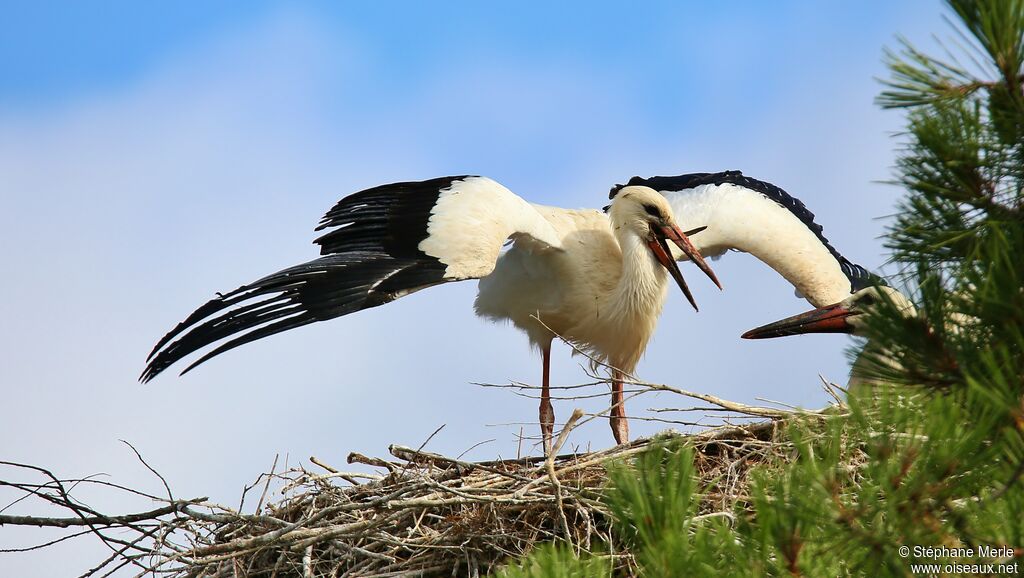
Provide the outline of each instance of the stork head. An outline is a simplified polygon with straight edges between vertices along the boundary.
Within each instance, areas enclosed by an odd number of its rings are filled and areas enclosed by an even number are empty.
[[[617,192],[609,208],[609,215],[614,229],[634,234],[645,241],[657,260],[672,276],[686,296],[693,307],[697,307],[667,243],[669,239],[721,289],[721,285],[716,276],[676,222],[670,204],[660,193],[646,186],[623,186]]]
[[[843,333],[862,335],[866,326],[865,316],[881,303],[888,303],[909,314],[913,309],[913,305],[902,293],[890,287],[880,285],[861,289],[839,303],[822,307],[756,328],[746,332],[741,337],[747,339],[759,339],[811,333]]]

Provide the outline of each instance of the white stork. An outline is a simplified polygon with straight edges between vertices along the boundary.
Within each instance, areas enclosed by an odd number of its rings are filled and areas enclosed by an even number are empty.
[[[323,257],[286,269],[222,295],[202,306],[156,344],[141,379],[148,381],[178,360],[210,344],[227,340],[186,368],[182,374],[214,356],[248,342],[292,328],[380,305],[430,285],[479,277],[476,312],[488,318],[512,321],[542,351],[543,367],[540,421],[546,450],[555,419],[549,396],[550,345],[555,333],[582,346],[588,354],[614,368],[611,425],[617,443],[626,442],[629,432],[622,401],[622,372],[633,372],[652,334],[666,296],[669,273],[693,302],[673,259],[692,259],[718,284],[702,257],[733,249],[749,252],[784,276],[815,306],[835,302],[864,285],[870,275],[832,249],[802,203],[773,185],[731,171],[644,179],[639,177],[612,188],[607,214],[596,210],[572,210],[529,204],[492,180],[482,177],[462,176],[377,186],[342,199],[322,220],[317,230],[331,229],[317,240]],[[693,249],[683,231],[697,232]],[[500,247],[508,238],[514,242],[503,254]]]
[[[619,444],[629,437],[622,402],[621,371],[633,371],[652,333],[667,292],[669,273],[694,303],[666,240],[670,240],[717,284],[717,279],[674,220],[672,209],[664,197],[643,185],[622,188],[606,214],[596,210],[569,210],[530,204],[486,177],[461,176],[385,185],[358,192],[341,200],[323,218],[317,230],[331,229],[316,240],[324,256],[268,276],[209,301],[171,331],[155,346],[141,380],[146,382],[183,357],[207,345],[231,338],[186,368],[183,373],[214,356],[245,343],[289,329],[380,305],[435,284],[474,278],[482,279],[476,307],[479,314],[513,321],[543,351],[544,373],[540,414],[545,447],[549,442],[555,420],[549,397],[548,369],[552,331],[581,345],[598,360],[616,368],[611,426]],[[501,255],[502,245],[511,237],[514,246]]]

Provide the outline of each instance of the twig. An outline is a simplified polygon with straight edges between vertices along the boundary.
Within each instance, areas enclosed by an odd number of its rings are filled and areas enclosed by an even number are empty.
[[[564,505],[562,495],[563,490],[562,485],[556,474],[555,465],[555,457],[561,449],[578,420],[584,415],[583,410],[576,408],[561,431],[546,460],[546,467],[549,479],[554,487],[559,517],[566,540],[575,551],[576,549],[566,515],[564,509]]]
[[[125,525],[150,520],[168,514],[182,511],[186,506],[204,503],[209,498],[199,498],[191,500],[176,500],[167,506],[139,513],[116,516],[107,516],[103,515],[82,517],[64,518],[0,515],[0,525],[12,525],[65,528],[77,526],[92,526],[101,525],[108,526]]]
[[[266,482],[263,491],[255,509],[255,513],[259,513],[262,509],[263,504],[269,489],[270,484],[276,470],[276,466],[279,458],[279,454],[276,454],[270,471],[266,478]]]
[[[169,502],[173,502],[175,501],[169,485],[164,477],[146,462],[139,451],[128,441],[121,439],[120,441],[126,445],[131,449],[142,464],[160,480],[166,490]]]

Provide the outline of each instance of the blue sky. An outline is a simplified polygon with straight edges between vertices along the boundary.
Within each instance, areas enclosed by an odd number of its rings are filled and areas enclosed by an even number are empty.
[[[465,173],[490,175],[530,201],[573,207],[603,206],[609,186],[632,176],[735,169],[782,186],[807,204],[841,253],[875,270],[886,260],[879,236],[899,191],[879,182],[889,177],[901,118],[872,104],[883,75],[882,48],[901,34],[927,47],[931,32],[946,33],[937,2],[893,3],[650,3],[641,8],[623,4],[367,3],[23,3],[6,7],[0,42],[0,241],[8,283],[0,285],[0,345],[6,353],[0,372],[6,407],[0,425],[0,459],[36,463],[70,476],[105,471],[118,481],[156,491],[158,484],[117,440],[130,440],[182,495],[206,495],[227,504],[279,454],[293,465],[313,455],[340,465],[349,451],[382,456],[390,442],[416,446],[443,423],[428,449],[456,454],[489,439],[466,456],[476,460],[516,454],[518,428],[535,429],[536,403],[471,383],[537,382],[540,360],[514,330],[473,317],[473,282],[426,290],[389,305],[245,346],[180,379],[171,372],[142,387],[135,380],[154,341],[213,294],[314,256],[312,227],[338,197],[379,183]],[[695,315],[674,291],[639,376],[750,403],[761,397],[813,408],[826,403],[817,376],[845,381],[847,337],[821,336],[766,342],[740,341],[742,330],[806,309],[785,281],[747,255],[729,254],[713,264],[727,292],[693,282],[701,312]],[[67,575],[91,566],[104,550],[86,542],[62,546],[61,555],[0,555],[0,574]],[[553,376],[558,383],[578,383],[586,377],[564,347],[554,351]],[[574,433],[571,444],[600,448],[612,443],[607,426],[594,422]],[[628,413],[646,416],[645,408],[688,405],[664,395],[632,400]],[[95,507],[120,511],[148,506],[97,493],[86,496]],[[0,544],[22,545],[44,534],[3,527]],[[633,422],[634,434],[652,434],[664,425]],[[581,404],[567,401],[555,405],[560,420]]]

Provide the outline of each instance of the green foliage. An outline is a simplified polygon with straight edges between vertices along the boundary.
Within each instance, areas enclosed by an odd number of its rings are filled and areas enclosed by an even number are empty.
[[[693,464],[693,453],[688,447],[674,453],[665,447],[658,447],[641,455],[634,467],[621,464],[610,471],[611,486],[615,490],[608,496],[608,506],[616,519],[636,521],[622,529],[623,538],[629,543],[642,545],[655,543],[663,534],[687,532],[690,518],[696,515],[697,505],[694,499],[697,484]]]
[[[715,573],[722,565],[722,556],[728,553],[728,544],[721,543],[723,538],[728,538],[727,528],[728,518],[713,518],[707,521],[696,518],[700,502],[693,450],[685,446],[657,446],[640,456],[634,465],[621,464],[609,470],[610,485],[606,500],[621,538],[629,548],[639,566],[651,576],[678,576],[697,573]],[[709,557],[709,552],[717,554],[715,558]]]
[[[924,261],[934,267],[956,267],[978,258],[979,245],[994,233],[988,229],[999,223],[1019,223],[1024,217],[1021,188],[1024,178],[1024,9],[1023,0],[954,0],[949,3],[961,22],[959,59],[951,50],[948,62],[921,53],[904,41],[902,53],[886,52],[892,75],[878,101],[884,107],[908,107],[908,139],[897,161],[897,182],[909,190],[887,240],[896,260],[908,262]]]
[[[847,415],[793,419],[774,441],[783,451],[758,466],[724,511],[710,511],[709,491],[721,492],[713,480],[701,480],[694,467],[695,451],[687,446],[662,446],[612,470],[606,498],[615,538],[631,552],[632,563],[616,565],[616,574],[655,578],[683,576],[912,576],[911,562],[1015,562],[1024,570],[1024,352],[1024,0],[948,0],[960,26],[956,49],[947,49],[946,59],[934,58],[903,41],[901,51],[885,53],[892,75],[878,101],[882,106],[906,109],[907,128],[897,162],[895,182],[907,191],[885,241],[903,272],[905,292],[913,308],[886,296],[866,316],[866,341],[857,364],[875,386],[851,390]],[[522,562],[530,572],[503,576],[612,576],[608,556],[575,555],[551,546]],[[953,556],[936,559],[900,554],[899,546],[945,547],[1016,546],[1016,560]]]
[[[612,567],[610,561],[589,554],[581,558],[574,555],[570,549],[547,544],[534,551],[530,556],[516,564],[504,568],[494,575],[498,578],[602,578],[611,576]]]

